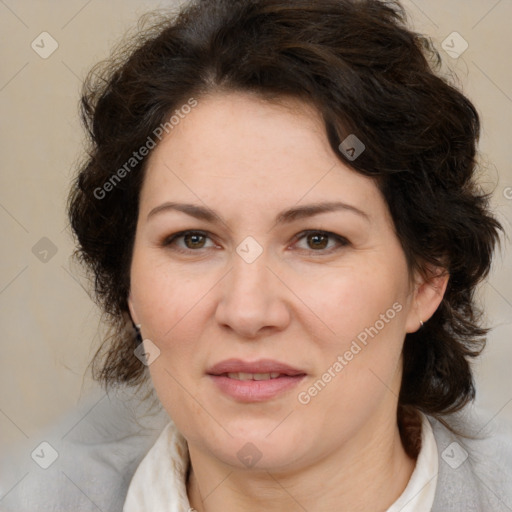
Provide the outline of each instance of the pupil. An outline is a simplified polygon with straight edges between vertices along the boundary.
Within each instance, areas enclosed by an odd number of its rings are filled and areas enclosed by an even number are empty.
[[[309,236],[308,238],[310,241],[314,239],[323,238],[325,243],[326,239],[327,241],[327,236],[322,234],[314,234]],[[317,244],[314,243],[313,245],[316,245],[317,248],[325,248],[326,246],[326,244],[321,244],[321,247]]]
[[[194,246],[195,247],[197,242],[197,238],[202,238],[202,235],[196,234],[190,234],[185,236],[185,238],[187,242],[191,240],[189,239],[195,239],[195,241],[192,241],[192,246]],[[189,245],[188,242],[187,245]]]

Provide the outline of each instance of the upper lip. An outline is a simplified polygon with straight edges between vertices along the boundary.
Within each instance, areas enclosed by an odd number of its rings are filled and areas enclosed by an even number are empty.
[[[207,374],[214,375],[220,375],[230,373],[278,373],[291,376],[303,375],[306,373],[299,369],[290,366],[284,363],[278,361],[267,359],[262,359],[252,362],[245,361],[238,359],[229,359],[220,362],[214,365],[207,370]]]

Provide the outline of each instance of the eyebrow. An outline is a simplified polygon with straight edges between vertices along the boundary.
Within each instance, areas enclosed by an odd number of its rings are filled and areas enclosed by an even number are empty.
[[[283,224],[290,223],[297,220],[314,216],[319,214],[336,211],[344,211],[356,214],[368,221],[370,221],[369,215],[363,211],[352,205],[339,201],[337,202],[323,202],[290,208],[279,213],[275,219],[275,224]],[[157,214],[168,211],[179,211],[198,219],[213,223],[219,223],[226,224],[222,217],[214,211],[206,207],[187,203],[170,202],[166,202],[150,210],[147,219]]]

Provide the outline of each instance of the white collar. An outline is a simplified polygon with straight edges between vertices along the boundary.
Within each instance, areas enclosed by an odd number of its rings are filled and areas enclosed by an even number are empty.
[[[154,512],[181,512],[191,510],[186,488],[186,476],[190,460],[186,440],[177,429],[174,423],[170,422],[165,427],[153,446],[146,455],[138,467],[130,483],[122,512],[138,512],[142,510]],[[422,414],[422,445],[415,467],[405,491],[386,512],[430,512],[433,504],[437,481],[438,465],[438,455],[436,443],[431,426],[426,416]]]
[[[425,415],[421,414],[422,419],[421,442],[421,449],[416,462],[415,468],[404,491],[396,501],[388,508],[386,512],[430,512],[434,502],[436,488],[437,484],[438,466],[438,453],[436,441],[429,421]]]
[[[190,460],[186,441],[171,420],[165,427],[153,446],[139,465],[130,483],[122,512],[138,512],[142,511],[155,512],[187,512],[190,508],[186,487],[186,476]]]

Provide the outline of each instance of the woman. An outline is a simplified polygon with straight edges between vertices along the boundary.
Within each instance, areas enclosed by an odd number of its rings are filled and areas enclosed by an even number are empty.
[[[82,166],[70,198],[70,217],[81,257],[94,276],[97,296],[115,331],[95,359],[96,376],[102,383],[137,385],[150,378],[161,403],[171,420],[138,468],[128,488],[124,511],[232,510],[421,511],[511,510],[511,449],[503,447],[498,465],[494,437],[482,446],[454,416],[475,397],[469,360],[481,353],[487,330],[481,325],[473,296],[476,285],[487,275],[500,228],[474,178],[479,116],[469,100],[434,72],[437,54],[425,38],[409,30],[398,2],[342,0],[228,0],[209,0],[190,4],[174,20],[164,20],[134,47],[126,47],[123,60],[91,75],[81,103],[92,141],[88,159]],[[490,460],[482,462],[477,451],[481,448]]]

